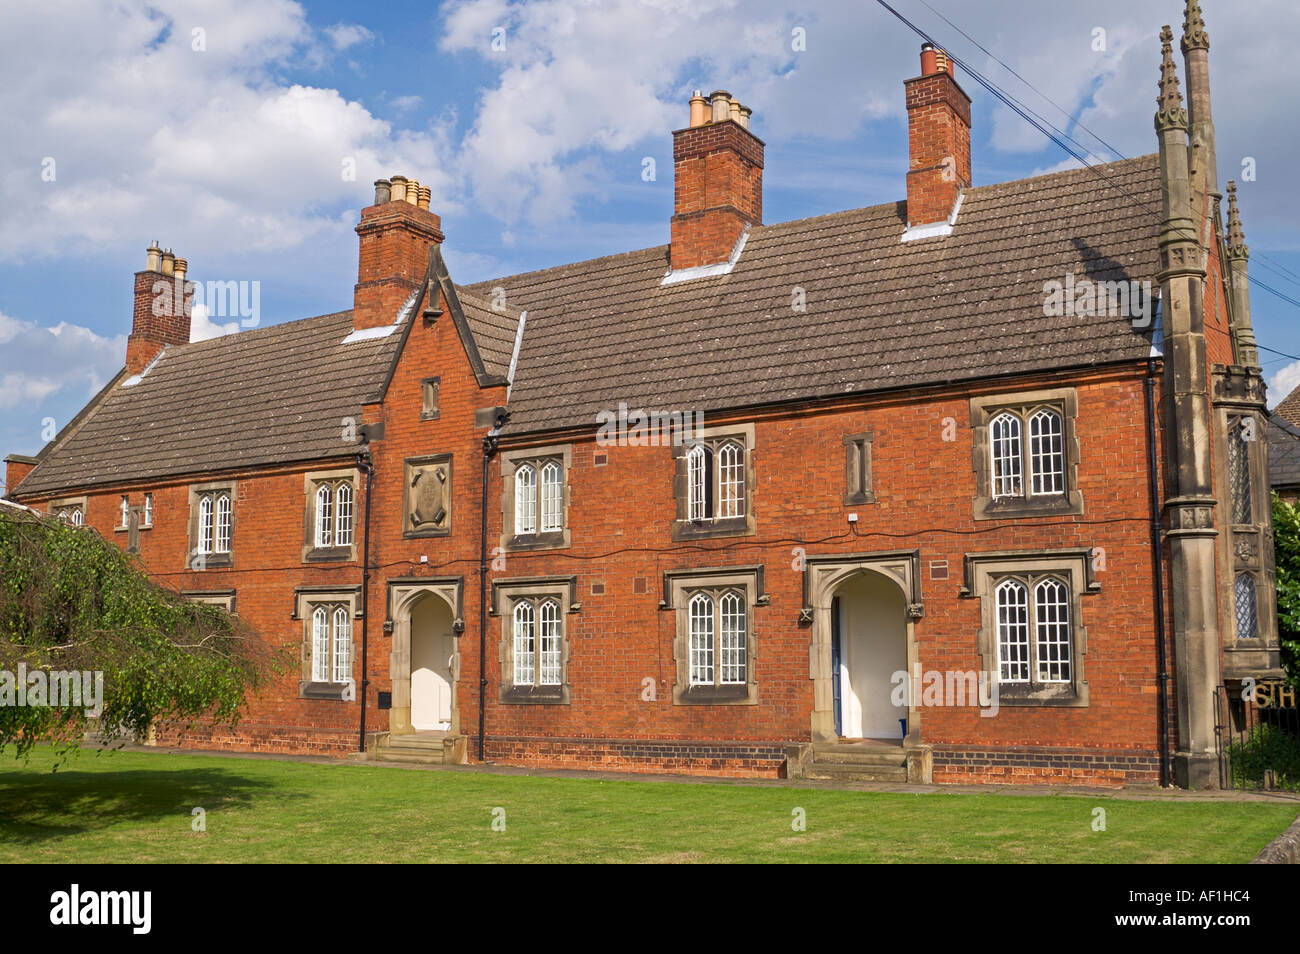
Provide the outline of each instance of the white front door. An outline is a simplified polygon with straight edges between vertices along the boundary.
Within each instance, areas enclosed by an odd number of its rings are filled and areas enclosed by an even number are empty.
[[[841,733],[844,738],[899,739],[903,738],[902,720],[907,717],[907,706],[896,706],[893,701],[894,673],[906,670],[906,625],[901,595],[894,584],[877,574],[872,573],[848,581],[838,592],[842,612],[840,662]]]
[[[455,650],[450,613],[440,599],[426,598],[411,613],[411,723],[415,730],[449,730],[451,722],[452,698],[452,658]]]

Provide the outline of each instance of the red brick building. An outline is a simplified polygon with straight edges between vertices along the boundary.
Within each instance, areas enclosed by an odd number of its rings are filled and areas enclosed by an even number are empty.
[[[448,275],[427,188],[399,176],[376,183],[375,204],[361,211],[358,285],[351,310],[190,344],[184,261],[153,247],[140,274],[126,368],[35,458],[8,458],[10,497],[92,528],[136,552],[150,574],[187,595],[227,605],[299,664],[257,699],[237,730],[185,734],[160,725],[157,740],[201,747],[514,763],[734,775],[1041,781],[1215,783],[1214,704],[1219,687],[1278,673],[1263,393],[1251,326],[1244,243],[1231,184],[1226,228],[1219,207],[1204,23],[1189,2],[1182,39],[1189,100],[1185,109],[1166,33],[1157,118],[1159,154],[1005,184],[972,184],[969,100],[943,51],[924,48],[921,75],[904,83],[910,129],[905,201],[772,225],[762,224],[763,143],[749,129],[750,112],[724,91],[691,99],[689,126],[674,132],[675,204],[668,245],[465,286]],[[162,289],[181,289],[176,309],[158,308]]]

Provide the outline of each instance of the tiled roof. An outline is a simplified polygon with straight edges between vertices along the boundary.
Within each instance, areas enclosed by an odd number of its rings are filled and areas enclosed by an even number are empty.
[[[1293,425],[1300,426],[1300,386],[1292,390],[1273,410],[1273,413]]]
[[[1063,278],[1154,281],[1161,202],[1157,158],[1150,156],[1100,166],[1110,185],[1088,170],[1075,170],[967,190],[952,235],[902,244],[904,204],[894,203],[753,229],[731,273],[661,285],[669,264],[665,246],[474,284],[468,290],[481,296],[502,287],[510,304],[528,313],[506,432],[526,432],[564,426],[595,425],[596,414],[625,402],[632,408],[715,411],[787,400],[872,391],[1144,358],[1151,353],[1150,331],[1137,332],[1126,317],[1044,317],[1044,282]],[[793,309],[801,288],[806,310]]]
[[[495,310],[490,303],[456,287],[456,296],[462,307],[486,371],[503,377],[507,375],[512,357],[519,320],[519,311],[498,306]]]
[[[115,387],[83,423],[52,446],[21,484],[24,495],[105,483],[281,462],[354,454],[360,445],[344,442],[345,417],[360,423],[362,403],[373,398],[384,383],[393,354],[401,339],[400,328],[382,338],[343,343],[352,328],[352,313],[347,311],[247,331],[167,349],[134,385]]]
[[[1269,415],[1268,440],[1269,466],[1269,479],[1272,487],[1300,488],[1300,428],[1280,416],[1276,410]]]
[[[618,407],[707,411],[1146,358],[1152,332],[1137,332],[1126,317],[1043,317],[1044,284],[1073,272],[1076,279],[1153,281],[1161,193],[1155,156],[1100,166],[1110,186],[1085,169],[967,190],[952,235],[902,244],[904,205],[894,203],[753,229],[730,273],[661,285],[669,266],[666,245],[453,289],[481,363],[480,382],[505,381],[522,311],[528,313],[506,430],[522,432],[595,424],[597,412]],[[346,343],[352,312],[342,312],[169,348],[133,386],[115,382],[50,446],[20,487],[26,493],[350,454],[342,439],[344,423],[383,390],[405,332]],[[440,255],[433,256],[433,278],[451,285]],[[497,288],[504,289],[509,309],[493,308]]]

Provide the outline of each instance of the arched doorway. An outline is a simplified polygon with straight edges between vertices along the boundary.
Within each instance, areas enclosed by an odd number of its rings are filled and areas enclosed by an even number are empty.
[[[896,672],[906,674],[908,667],[908,639],[906,605],[902,592],[895,582],[876,572],[852,574],[836,587],[831,604],[832,670],[835,726],[838,737],[850,739],[900,740],[904,738],[908,709],[906,705],[895,705]]]
[[[460,732],[457,686],[460,674],[459,638],[464,628],[459,611],[462,604],[463,580],[459,578],[434,578],[418,580],[408,579],[389,581],[389,619],[384,630],[391,630],[389,669],[392,689],[389,734],[396,736],[419,732],[440,731],[456,737]]]
[[[453,671],[456,649],[451,610],[444,601],[436,596],[424,595],[416,601],[410,612],[410,672],[411,726],[416,731],[449,731],[451,726],[453,704]]]

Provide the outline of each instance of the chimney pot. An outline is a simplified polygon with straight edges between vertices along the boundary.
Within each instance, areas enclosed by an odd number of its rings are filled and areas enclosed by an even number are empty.
[[[377,205],[385,204],[390,201],[391,195],[391,183],[386,179],[375,180],[374,186],[375,192],[374,204]]]
[[[162,253],[161,264],[161,273],[169,277],[174,275],[175,256],[172,250],[169,248]]]
[[[712,114],[711,121],[716,123],[725,121],[729,118],[730,110],[730,94],[724,90],[716,90],[710,96],[712,107]]]
[[[703,96],[700,90],[695,90],[690,102],[690,117],[689,126],[693,128],[707,123],[710,109],[708,100]]]
[[[412,179],[407,182],[405,201],[411,205],[418,205],[418,200],[420,185],[417,180]]]
[[[739,123],[741,115],[741,105],[737,100],[733,99],[729,103],[729,109],[728,118]]]
[[[741,106],[740,111],[740,117],[739,122],[742,127],[748,130],[752,113],[752,110],[748,107]]]
[[[405,201],[407,188],[407,178],[398,174],[391,177],[391,190],[390,201],[396,202],[401,201]]]
[[[429,210],[431,198],[431,188],[426,186],[420,186],[418,200],[417,204],[420,209],[427,211]]]
[[[188,264],[186,259],[177,257],[174,261],[174,276],[181,281],[183,287],[186,276]]]
[[[156,240],[147,249],[146,265],[145,270],[151,272],[156,272],[160,271],[161,263],[161,251]]]

